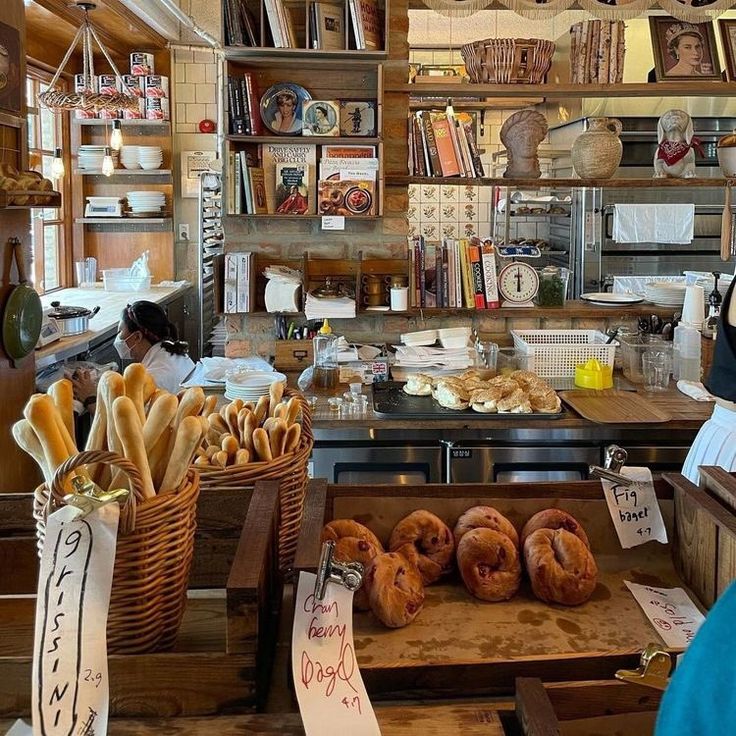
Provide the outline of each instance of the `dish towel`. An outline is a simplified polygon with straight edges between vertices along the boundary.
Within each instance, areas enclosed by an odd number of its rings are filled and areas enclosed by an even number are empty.
[[[695,382],[681,379],[676,384],[679,391],[697,401],[707,402],[714,401],[714,397],[710,394],[701,382]]]
[[[614,242],[619,243],[691,244],[693,237],[695,208],[694,204],[615,204],[613,235]]]

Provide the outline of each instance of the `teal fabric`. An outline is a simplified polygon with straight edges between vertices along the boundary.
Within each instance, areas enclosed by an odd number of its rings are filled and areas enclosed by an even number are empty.
[[[712,608],[679,664],[665,693],[659,710],[655,732],[655,736],[725,736],[736,733],[736,638],[734,630],[736,626],[736,581],[728,587]]]

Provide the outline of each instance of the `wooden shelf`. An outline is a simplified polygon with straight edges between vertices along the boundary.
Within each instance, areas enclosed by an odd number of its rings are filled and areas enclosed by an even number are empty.
[[[20,209],[43,208],[59,208],[61,205],[61,193],[54,191],[44,191],[20,190],[14,191],[0,190],[0,209]],[[22,205],[13,203],[14,199],[20,197],[34,197],[36,196],[51,197],[51,201],[44,204],[27,203]]]
[[[75,223],[82,224],[127,225],[150,224],[165,224],[173,222],[171,217],[164,217],[158,218],[154,217],[150,218],[116,217],[83,217],[75,219]]]
[[[227,141],[242,143],[271,144],[299,144],[332,145],[378,145],[382,140],[377,137],[361,137],[355,136],[341,137],[319,136],[261,136],[228,134],[226,137]]]
[[[117,176],[171,176],[172,172],[170,169],[160,169],[150,170],[117,168],[111,176],[106,178],[111,180]],[[83,176],[105,176],[101,170],[97,170],[75,169],[73,174]]]
[[[337,60],[343,60],[351,62],[360,62],[375,63],[387,58],[387,50],[335,50],[300,48],[288,48],[229,46],[224,48],[224,55],[227,60],[252,62],[260,59],[272,61],[281,59],[293,64],[296,60],[300,63],[308,63],[320,60],[330,62]]]
[[[236,218],[259,219],[282,219],[305,220],[322,220],[323,215],[313,214],[298,215],[294,214],[242,214],[223,214],[222,217]],[[356,221],[365,221],[382,219],[379,215],[370,216],[355,215],[351,216],[345,216],[345,222]]]
[[[676,307],[660,307],[644,302],[632,306],[614,305],[607,307],[592,305],[583,301],[572,301],[568,300],[565,307],[501,307],[497,309],[476,310],[475,308],[429,308],[411,307],[407,314],[415,315],[422,314],[426,316],[467,316],[475,313],[487,315],[495,315],[506,318],[512,316],[546,318],[597,318],[656,314],[660,316],[670,316],[680,309]]]
[[[545,101],[543,97],[500,97],[494,98],[492,106],[494,110],[505,109],[514,109],[541,104]],[[431,109],[445,110],[448,97],[430,95],[430,99],[419,101],[411,101],[408,108],[413,111],[417,111]],[[488,102],[480,101],[466,101],[453,99],[453,109],[456,111],[470,111],[487,110],[491,106]]]
[[[549,99],[572,98],[582,98],[639,97],[643,96],[656,97],[697,97],[736,96],[736,82],[690,82],[624,83],[618,84],[474,84],[451,84],[435,83],[391,85],[385,91],[407,93],[416,97],[449,97],[458,100],[463,97],[486,98],[524,98],[540,96]],[[494,107],[491,99],[487,107]]]
[[[725,178],[694,178],[684,179],[662,178],[623,178],[601,179],[568,178],[558,179],[523,179],[448,177],[426,177],[387,175],[385,179],[385,186],[406,186],[410,184],[421,184],[497,186],[506,187],[536,189],[596,187],[605,188],[690,188],[724,187],[729,180]]]
[[[117,121],[121,123],[122,127],[153,127],[170,128],[170,121],[164,121],[140,119],[126,120],[128,119],[118,119]],[[82,126],[111,126],[113,120],[91,119],[82,119],[72,118],[73,123]]]

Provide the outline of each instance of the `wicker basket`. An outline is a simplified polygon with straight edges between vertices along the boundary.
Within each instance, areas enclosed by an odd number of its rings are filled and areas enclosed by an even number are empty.
[[[541,39],[502,39],[490,38],[463,45],[461,49],[461,54],[472,83],[504,84],[517,83],[542,84],[550,68],[555,48],[554,42]]]
[[[141,489],[141,478],[135,466],[129,461],[111,452],[89,451],[74,455],[58,468],[53,480],[50,495],[45,483],[36,489],[34,497],[34,513],[40,550],[43,544],[46,517],[63,503],[63,481],[67,474],[79,466],[97,463],[113,464],[124,470],[130,478],[133,491],[121,512],[107,629],[108,652],[130,654],[164,650],[173,647],[185,607],[196,525],[196,505],[199,493],[199,478],[196,471],[190,470],[182,485],[174,492],[144,500]]]
[[[281,456],[272,461],[253,462],[248,464],[223,468],[214,466],[195,466],[200,474],[202,487],[215,489],[251,485],[260,480],[276,480],[280,483],[279,502],[279,568],[282,573],[291,568],[296,550],[298,534],[302,519],[307,482],[308,461],[313,447],[312,420],[309,406],[301,394],[291,389],[287,389],[284,394],[285,398],[296,397],[300,404],[302,429],[299,444],[295,451]]]

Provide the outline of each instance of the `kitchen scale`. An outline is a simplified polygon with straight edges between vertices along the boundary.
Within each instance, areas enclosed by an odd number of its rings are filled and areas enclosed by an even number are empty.
[[[503,267],[498,276],[498,289],[504,300],[501,306],[508,307],[531,307],[539,289],[539,277],[535,268],[523,262],[513,262]]]
[[[123,217],[122,200],[117,197],[89,196],[87,200],[85,211],[85,217]]]
[[[57,320],[48,315],[55,309],[49,306],[48,308],[43,309],[43,313],[41,329],[38,340],[36,345],[36,349],[41,348],[61,338],[61,329],[58,324]]]

